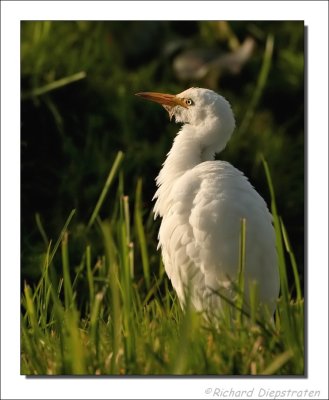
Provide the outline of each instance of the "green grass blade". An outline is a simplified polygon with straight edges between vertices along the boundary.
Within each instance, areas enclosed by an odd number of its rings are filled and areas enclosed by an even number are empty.
[[[264,158],[262,159],[266,176],[267,181],[270,192],[271,200],[271,212],[272,212],[274,228],[276,233],[276,245],[278,254],[279,262],[279,268],[281,287],[281,292],[283,296],[286,306],[289,301],[289,291],[288,282],[284,252],[281,227],[280,220],[277,209],[274,189],[268,164]]]
[[[111,329],[112,354],[111,361],[111,374],[118,374],[119,372],[118,358],[120,350],[121,340],[121,302],[119,288],[119,280],[118,265],[116,257],[116,252],[111,231],[110,224],[106,222],[101,222],[98,218],[98,223],[101,229],[106,255],[106,262],[108,263],[109,277],[109,281],[111,293],[110,301],[111,301],[110,315]]]
[[[90,322],[90,337],[94,347],[95,347],[96,352],[96,356],[97,362],[99,359],[99,351],[100,345],[99,347],[100,342],[99,331],[99,317],[101,305],[104,295],[101,291],[100,293],[97,293],[93,302],[93,306],[91,311]]]
[[[42,223],[41,218],[39,213],[36,213],[35,216],[36,223],[39,231],[44,242],[47,247],[49,243],[49,240],[46,233]]]
[[[66,232],[63,237],[62,244],[62,258],[63,276],[64,292],[65,308],[68,310],[73,303],[73,293],[72,284],[70,276],[69,258],[68,253],[68,233]]]
[[[143,273],[147,289],[150,289],[151,284],[150,267],[148,251],[146,241],[145,233],[142,216],[142,179],[138,179],[136,190],[135,207],[135,211],[134,215],[135,219],[135,226],[141,254]]]
[[[122,287],[123,309],[124,334],[123,336],[126,360],[128,369],[135,356],[135,329],[133,325],[133,306],[132,277],[133,279],[131,260],[132,262],[132,250],[130,234],[130,223],[129,200],[128,196],[122,196],[121,200],[120,215],[120,249],[122,264],[121,262],[122,274]]]
[[[283,342],[287,350],[293,349],[296,368],[299,370],[304,363],[303,358],[303,334],[304,328],[303,323],[304,323],[302,302],[298,302],[298,314],[294,309],[294,305],[291,300],[291,296],[289,290],[287,274],[287,269],[285,259],[284,236],[285,232],[283,231],[281,221],[277,211],[274,190],[268,165],[263,158],[263,162],[268,183],[271,195],[271,208],[276,238],[276,242],[278,254],[281,291],[281,296],[278,305],[280,316],[280,329],[283,334]],[[295,273],[297,274],[297,267],[295,264]],[[301,292],[299,294],[301,298]]]
[[[242,218],[240,222],[240,230],[239,253],[239,258],[238,281],[237,305],[237,309],[242,309],[244,301],[245,279],[246,245],[246,219]],[[238,314],[238,319],[241,324],[242,321],[242,315],[240,311]]]
[[[69,374],[80,375],[87,373],[85,362],[85,350],[81,338],[79,326],[79,315],[77,311],[73,308],[69,309],[71,310],[66,310],[65,317],[65,327],[66,333],[64,339],[66,346],[66,352],[65,357],[69,366]]]
[[[69,215],[62,229],[57,241],[56,242],[52,251],[49,258],[49,264],[47,265],[50,265],[62,241],[63,237],[67,231],[67,229],[76,211],[74,208]]]
[[[25,305],[27,313],[33,333],[37,336],[39,333],[39,327],[37,319],[37,316],[33,299],[33,297],[30,286],[26,284],[25,283],[24,289],[25,301]]]
[[[36,289],[33,294],[33,300],[38,296],[39,292],[40,291],[45,280],[45,277],[48,273],[48,269],[51,264],[60,244],[61,244],[63,237],[76,211],[74,208],[69,215],[64,225],[58,238],[52,251],[50,252],[51,245],[51,241],[49,242],[47,252],[45,257],[45,261],[43,269],[42,275]]]
[[[93,224],[95,220],[98,215],[102,205],[105,199],[109,189],[117,172],[123,158],[123,152],[119,151],[116,157],[108,176],[102,191],[96,205],[94,210],[91,216],[87,226],[87,230],[89,230]]]
[[[293,352],[290,350],[288,350],[283,353],[277,356],[272,363],[265,368],[261,373],[261,375],[272,375],[274,374],[284,365],[293,357]]]
[[[255,111],[265,88],[269,73],[272,62],[273,51],[274,45],[274,38],[271,34],[267,36],[267,38],[261,68],[258,77],[257,83],[247,110],[239,128],[238,129],[238,134],[242,135],[246,132],[255,113]]]
[[[292,250],[287,231],[283,222],[282,219],[280,219],[283,238],[284,240],[285,247],[289,255],[294,277],[295,284],[297,297],[297,301],[300,302],[302,299],[302,293],[301,289],[299,276],[298,272],[297,265],[294,254]]]
[[[254,324],[256,323],[257,315],[257,310],[259,303],[258,298],[259,300],[258,289],[258,282],[254,281],[253,280],[250,284],[249,291],[250,293],[249,297],[250,307],[250,315],[252,323]]]
[[[90,308],[93,309],[93,303],[95,295],[94,282],[93,275],[91,267],[91,248],[89,244],[86,248],[86,262],[87,276],[89,291],[90,304]]]
[[[28,92],[22,94],[22,100],[24,100],[42,95],[54,90],[61,88],[67,85],[82,79],[86,78],[86,72],[82,71],[77,73],[58,80],[52,82],[41,87],[33,89],[32,91]]]

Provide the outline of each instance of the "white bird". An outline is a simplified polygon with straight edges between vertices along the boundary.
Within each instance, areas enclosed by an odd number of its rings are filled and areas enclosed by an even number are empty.
[[[213,313],[222,310],[224,299],[217,293],[221,292],[234,298],[234,284],[237,280],[239,268],[239,244],[241,236],[241,218],[246,219],[245,286],[245,307],[248,307],[250,285],[256,284],[259,304],[264,304],[270,313],[274,312],[279,292],[279,278],[275,236],[271,215],[262,197],[257,193],[244,174],[227,162],[214,160],[215,153],[222,151],[228,142],[235,127],[235,119],[229,103],[226,99],[211,90],[200,88],[191,88],[177,95],[148,92],[137,93],[142,98],[162,104],[169,114],[170,118],[175,117],[175,121],[183,124],[156,180],[158,188],[154,197],[156,201],[154,209],[155,217],[160,216],[162,220],[158,237],[166,272],[171,281],[183,308],[188,292],[195,309],[201,311],[206,310]]]

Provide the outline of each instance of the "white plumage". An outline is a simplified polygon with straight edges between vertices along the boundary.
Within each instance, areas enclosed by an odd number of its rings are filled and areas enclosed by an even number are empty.
[[[235,123],[233,113],[229,104],[223,97],[208,89],[191,88],[175,96],[158,93],[147,92],[139,93],[141,97],[162,104],[175,120],[183,124],[157,178],[158,189],[155,195],[155,216],[163,217],[159,232],[159,242],[166,271],[183,307],[188,292],[195,309],[216,312],[221,310],[223,301],[215,292],[222,291],[225,295],[234,297],[233,288],[237,278],[239,262],[239,247],[241,219],[246,218],[245,300],[247,308],[249,296],[249,286],[256,281],[259,302],[266,305],[271,313],[275,311],[275,305],[279,292],[279,280],[274,230],[272,224],[272,218],[264,201],[241,172],[227,162],[214,160],[215,153],[224,149],[234,129]]]

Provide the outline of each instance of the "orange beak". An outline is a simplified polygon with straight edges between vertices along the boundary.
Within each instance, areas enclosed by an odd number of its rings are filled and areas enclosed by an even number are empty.
[[[139,96],[147,100],[155,102],[168,107],[170,108],[174,107],[178,105],[184,107],[184,108],[188,108],[189,107],[185,104],[184,99],[180,98],[175,95],[167,94],[152,92],[139,92],[141,93],[136,93],[136,96]]]

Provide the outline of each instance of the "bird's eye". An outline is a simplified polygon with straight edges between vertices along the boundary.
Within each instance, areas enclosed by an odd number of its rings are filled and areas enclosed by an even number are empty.
[[[185,103],[188,107],[189,106],[193,105],[193,101],[190,99],[185,99]]]

